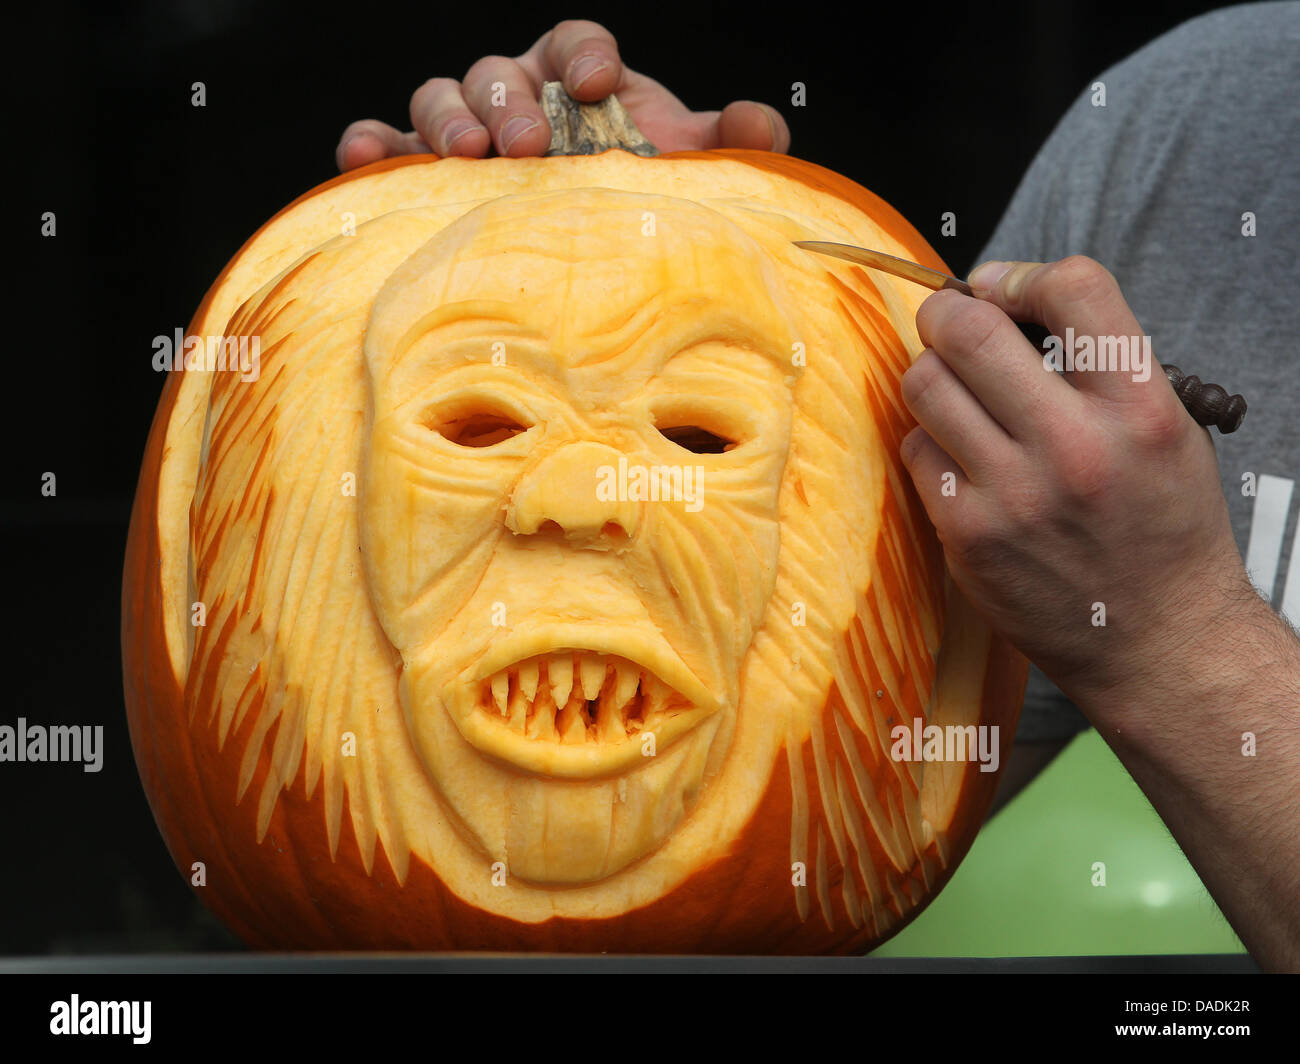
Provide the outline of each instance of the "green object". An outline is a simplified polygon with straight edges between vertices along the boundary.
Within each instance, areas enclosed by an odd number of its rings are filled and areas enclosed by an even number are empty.
[[[1087,730],[985,827],[949,885],[915,922],[872,954],[881,957],[943,956],[956,957],[1241,953],[1246,951],[1147,799],[1095,731]],[[1097,861],[1104,864],[1105,885],[1094,885]]]

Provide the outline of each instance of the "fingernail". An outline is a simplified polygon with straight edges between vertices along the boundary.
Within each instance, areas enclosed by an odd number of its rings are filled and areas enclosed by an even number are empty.
[[[569,79],[573,89],[577,89],[590,77],[606,67],[605,62],[598,56],[583,56],[574,61],[571,65],[569,72]]]
[[[990,261],[982,264],[972,271],[968,278],[968,282],[973,290],[981,292],[987,292],[992,290],[1000,279],[1012,268],[1013,263],[1000,261]]]
[[[514,141],[537,126],[536,120],[525,116],[515,116],[507,121],[502,130],[502,153],[507,152]]]
[[[1009,303],[1014,304],[1019,299],[1019,294],[1027,279],[1033,271],[1024,269],[1016,269],[1007,279],[1002,289],[1002,296]],[[1018,265],[1026,265],[1022,263]]]
[[[467,134],[485,128],[479,124],[468,119],[463,119],[450,122],[443,132],[443,154],[450,154],[451,148],[457,140]]]

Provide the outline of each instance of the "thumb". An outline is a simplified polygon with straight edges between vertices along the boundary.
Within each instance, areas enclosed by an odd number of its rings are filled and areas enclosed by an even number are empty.
[[[1019,309],[1018,302],[1026,278],[1046,264],[1040,262],[1002,261],[988,261],[977,266],[969,275],[967,280],[975,296],[994,303],[1009,314]]]
[[[1099,262],[1078,254],[1056,262],[985,262],[970,273],[969,281],[974,297],[993,303],[1018,322],[1038,322],[1065,345],[1085,340],[1092,355],[1079,368],[1098,372],[1075,372],[1068,375],[1078,389],[1117,401],[1149,401],[1160,390],[1168,391],[1167,383],[1151,357],[1150,338],[1146,337],[1114,278]]]

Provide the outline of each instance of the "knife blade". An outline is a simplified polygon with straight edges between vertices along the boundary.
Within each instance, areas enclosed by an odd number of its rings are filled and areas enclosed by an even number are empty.
[[[858,246],[822,241],[793,241],[798,247],[865,265],[920,284],[934,290],[952,289],[969,296],[973,292],[967,283],[949,275],[901,258]]]
[[[1177,366],[1161,363],[1165,376],[1190,415],[1199,425],[1217,427],[1223,435],[1236,431],[1244,419],[1248,405],[1241,395],[1230,395],[1221,386],[1202,381],[1194,375],[1186,375]],[[957,278],[914,262],[881,252],[853,245],[822,241],[793,241],[796,247],[858,263],[922,285],[933,290],[954,290],[973,297],[971,286]],[[1051,332],[1047,328],[1035,322],[1015,322],[1024,336],[1041,352]]]

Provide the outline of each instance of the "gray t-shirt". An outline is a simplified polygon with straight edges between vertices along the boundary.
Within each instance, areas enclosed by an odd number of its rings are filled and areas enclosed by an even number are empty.
[[[1300,91],[1300,2],[1255,4],[1219,10],[1185,23],[1094,79],[1063,118],[1034,160],[980,259],[1051,261],[1079,252],[1109,267],[1151,341],[1154,358],[1246,396],[1250,409],[1242,428],[1226,437],[1212,429],[1234,532],[1255,585],[1293,625],[1300,625],[1300,494],[1292,491],[1300,472]],[[1018,740],[1065,738],[1088,726],[1085,718],[1036,667],[1032,670]]]

